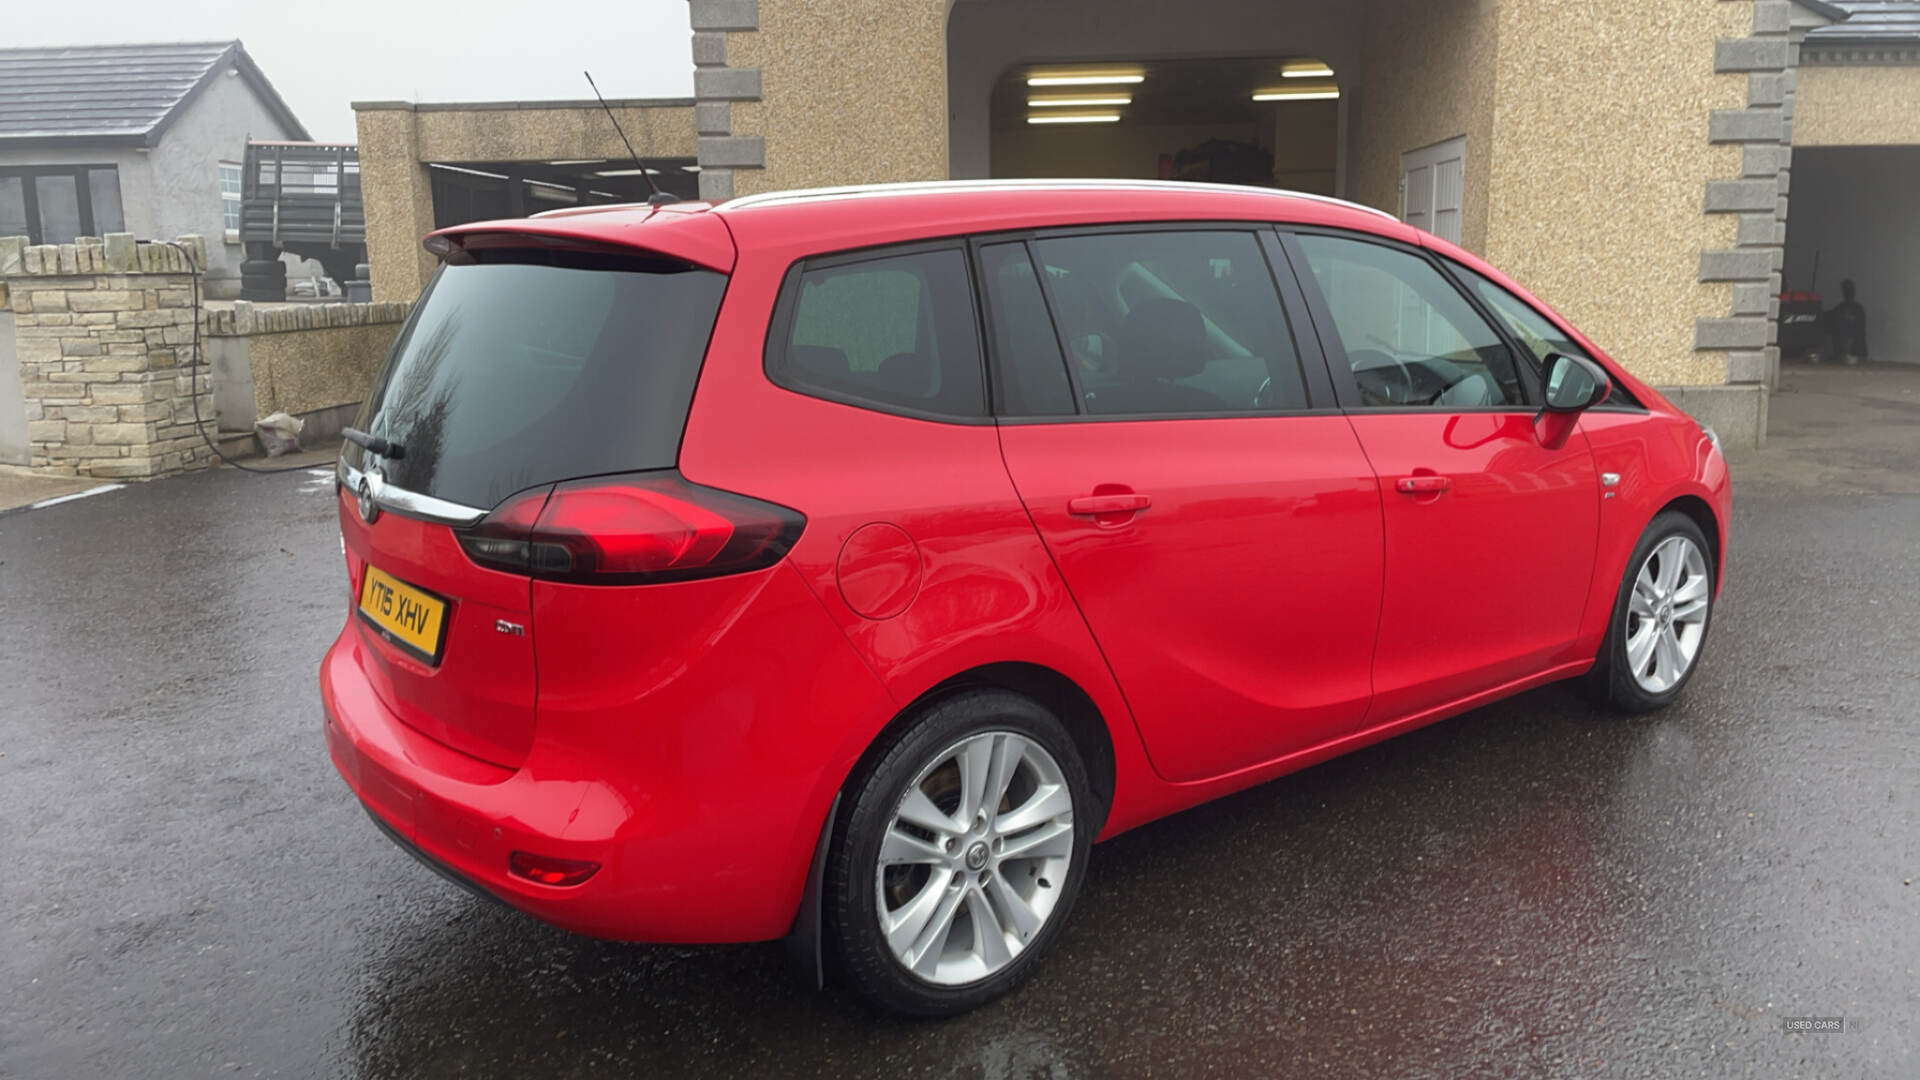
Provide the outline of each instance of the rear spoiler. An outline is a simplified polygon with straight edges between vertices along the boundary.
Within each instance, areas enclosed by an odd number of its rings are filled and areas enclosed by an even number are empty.
[[[471,240],[519,237],[552,242],[554,246],[616,252],[662,255],[722,273],[730,273],[735,263],[735,247],[730,232],[717,215],[705,212],[665,212],[637,209],[631,212],[615,212],[543,219],[510,219],[469,223],[434,231],[424,239],[423,246],[438,258]]]

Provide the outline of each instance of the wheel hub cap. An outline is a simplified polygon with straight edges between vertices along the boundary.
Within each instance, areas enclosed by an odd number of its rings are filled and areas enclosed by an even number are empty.
[[[1685,678],[1698,657],[1708,615],[1711,593],[1703,554],[1689,537],[1678,535],[1667,537],[1650,552],[1633,580],[1624,630],[1627,662],[1637,683],[1649,693],[1665,693]]]
[[[878,926],[896,960],[915,977],[938,986],[958,986],[978,982],[1005,968],[1034,941],[1054,913],[1074,855],[1073,799],[1059,764],[1043,746],[1021,734],[999,731],[971,735],[929,759],[903,794],[881,844],[876,874]]]

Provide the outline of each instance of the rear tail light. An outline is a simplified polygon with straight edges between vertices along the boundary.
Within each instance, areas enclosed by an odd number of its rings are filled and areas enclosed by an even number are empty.
[[[594,478],[533,489],[513,496],[473,526],[457,533],[463,549],[479,565],[540,578],[589,584],[635,584],[679,581],[749,571],[772,565],[789,551],[805,526],[805,517],[789,508],[690,483],[673,471]]]
[[[515,851],[510,854],[509,865],[511,872],[516,876],[548,886],[564,887],[581,884],[594,875],[601,866],[597,862],[544,856],[522,851]]]

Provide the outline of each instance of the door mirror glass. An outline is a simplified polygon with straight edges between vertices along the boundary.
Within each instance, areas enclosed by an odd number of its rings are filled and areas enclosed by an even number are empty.
[[[1545,410],[1552,412],[1577,412],[1602,403],[1611,391],[1611,380],[1599,365],[1585,358],[1553,353],[1545,361]]]

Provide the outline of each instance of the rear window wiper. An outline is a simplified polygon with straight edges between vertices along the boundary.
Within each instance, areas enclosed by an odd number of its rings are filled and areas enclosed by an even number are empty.
[[[343,427],[342,436],[373,453],[392,460],[398,460],[404,458],[404,448],[402,444],[378,437],[351,427]]]

